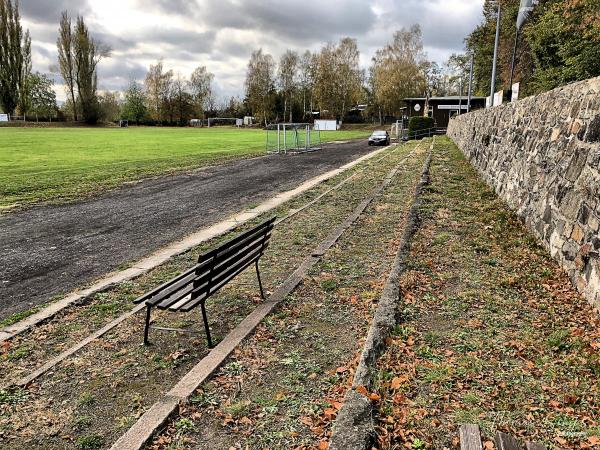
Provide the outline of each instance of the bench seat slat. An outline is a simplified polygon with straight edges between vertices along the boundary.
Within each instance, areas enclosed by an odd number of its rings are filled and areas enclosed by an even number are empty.
[[[147,300],[148,304],[155,305],[179,290],[184,289],[188,285],[192,284],[195,278],[195,274],[196,273],[192,272],[175,283],[170,286],[168,286],[163,290]]]
[[[160,293],[164,290],[177,282],[188,275],[194,274],[200,265],[199,263],[193,267],[189,269],[168,281],[164,283],[158,287],[139,297],[132,302],[135,303],[140,303],[149,299],[155,296]]]
[[[193,288],[193,284],[189,283],[186,287],[179,290],[173,293],[169,296],[163,299],[158,303],[152,305],[162,310],[169,308],[172,305],[176,303],[183,298],[191,294]]]

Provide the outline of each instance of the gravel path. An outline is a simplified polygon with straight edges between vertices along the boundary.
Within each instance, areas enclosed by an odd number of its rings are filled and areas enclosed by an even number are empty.
[[[304,181],[341,166],[373,150],[363,140],[325,146],[318,152],[286,157],[270,156],[236,161],[190,173],[152,179],[124,187],[80,203],[34,208],[0,217],[0,319],[47,301],[54,296],[66,293],[126,263],[136,260],[169,243],[282,191],[293,188]]]

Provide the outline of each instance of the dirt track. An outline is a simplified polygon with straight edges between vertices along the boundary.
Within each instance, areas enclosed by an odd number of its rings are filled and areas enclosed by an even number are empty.
[[[166,244],[280,192],[294,187],[308,179],[343,165],[373,150],[362,140],[341,144],[331,144],[319,152],[287,157],[271,156],[237,161],[200,170],[196,172],[147,180],[131,186],[126,186],[87,201],[69,205],[40,207],[0,217],[0,319],[47,301],[54,296],[66,293],[122,265],[139,258]]]

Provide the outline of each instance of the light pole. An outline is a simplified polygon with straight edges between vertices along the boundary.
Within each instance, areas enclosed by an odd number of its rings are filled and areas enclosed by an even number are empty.
[[[470,68],[469,81],[468,90],[467,111],[468,112],[470,112],[471,101],[472,91],[473,71],[474,65],[474,53],[471,54]]]
[[[491,101],[492,107],[493,103],[495,91],[495,84],[497,64],[497,60],[499,41],[500,28],[501,10],[501,6],[498,1],[497,17],[496,30],[494,51],[492,72],[491,83],[490,95],[492,100]]]

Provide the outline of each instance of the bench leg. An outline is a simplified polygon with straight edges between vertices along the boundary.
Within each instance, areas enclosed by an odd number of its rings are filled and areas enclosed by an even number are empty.
[[[202,302],[201,305],[201,311],[206,333],[208,345],[209,348],[213,348],[208,321],[204,302]]]
[[[261,297],[264,301],[265,299],[265,297],[261,280],[259,268],[258,259],[255,264],[257,276],[258,281],[261,295]]]
[[[148,345],[150,344],[148,339],[151,311],[151,306],[147,305],[146,319],[145,323],[144,336],[144,345]]]

